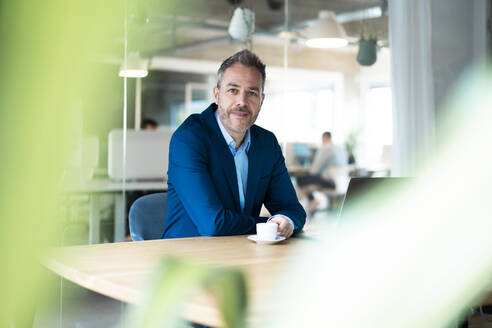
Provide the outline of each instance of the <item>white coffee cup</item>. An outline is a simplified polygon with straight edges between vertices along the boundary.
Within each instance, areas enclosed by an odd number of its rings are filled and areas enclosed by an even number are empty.
[[[257,223],[256,225],[257,237],[260,240],[275,240],[277,236],[278,226],[276,223]]]

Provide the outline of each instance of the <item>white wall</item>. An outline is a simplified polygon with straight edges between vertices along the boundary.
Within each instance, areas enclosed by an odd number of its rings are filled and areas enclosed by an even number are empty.
[[[431,0],[432,49],[432,60],[434,80],[434,96],[437,113],[446,96],[462,72],[475,60],[485,57],[490,50],[490,29],[487,33],[487,16],[490,17],[490,0]]]

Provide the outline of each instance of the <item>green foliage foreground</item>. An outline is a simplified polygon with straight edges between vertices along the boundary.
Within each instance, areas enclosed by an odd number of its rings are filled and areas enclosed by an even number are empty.
[[[155,270],[148,284],[144,299],[141,305],[134,307],[125,321],[125,327],[157,328],[162,327],[182,327],[184,323],[180,316],[185,301],[202,289],[210,291],[215,298],[222,315],[222,319],[226,327],[233,328],[240,328],[245,327],[245,318],[247,301],[245,280],[243,274],[238,270],[222,268],[214,268],[208,265],[196,264],[170,257],[163,260]]]

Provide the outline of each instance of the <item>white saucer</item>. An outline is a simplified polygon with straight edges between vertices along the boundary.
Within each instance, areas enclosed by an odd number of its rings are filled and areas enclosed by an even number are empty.
[[[257,235],[251,235],[247,237],[249,238],[248,239],[255,242],[259,244],[272,244],[280,242],[286,239],[285,237],[281,236],[277,236],[275,240],[262,240],[258,239]]]

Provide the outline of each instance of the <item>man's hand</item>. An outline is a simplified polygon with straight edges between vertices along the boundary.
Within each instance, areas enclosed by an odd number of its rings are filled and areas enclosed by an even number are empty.
[[[277,224],[278,226],[278,235],[283,236],[287,238],[291,237],[293,233],[293,228],[291,224],[287,218],[281,215],[276,215],[268,222],[272,222]]]

